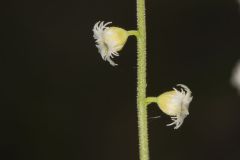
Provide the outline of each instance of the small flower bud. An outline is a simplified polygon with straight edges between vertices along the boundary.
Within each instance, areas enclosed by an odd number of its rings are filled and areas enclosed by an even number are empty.
[[[108,44],[108,47],[111,48],[113,49],[111,50],[120,51],[122,49],[126,42],[128,37],[128,35],[127,31],[121,28],[115,27],[111,27],[107,29],[106,29],[103,36],[106,44]]]
[[[112,66],[116,66],[117,64],[114,62],[113,62],[111,58],[112,58],[115,56],[119,56],[118,50],[119,52],[124,46],[127,40],[129,35],[127,31],[121,28],[117,27],[105,27],[112,22],[109,22],[104,24],[104,22],[97,22],[94,26],[93,30],[94,34],[94,36],[93,36],[96,40],[97,45],[95,46],[98,48],[99,52],[104,60],[109,62]]]
[[[161,110],[165,113],[170,116],[173,121],[172,123],[167,125],[167,126],[176,125],[174,129],[178,129],[182,124],[185,118],[189,115],[189,110],[188,112],[190,102],[192,101],[192,98],[190,89],[186,86],[182,84],[180,84],[176,85],[182,87],[180,92],[177,89],[173,88],[175,90],[166,92],[157,97],[156,102]]]

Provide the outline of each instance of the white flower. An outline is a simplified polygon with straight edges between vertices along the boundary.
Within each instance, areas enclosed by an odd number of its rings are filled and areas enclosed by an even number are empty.
[[[185,118],[189,115],[189,110],[188,112],[190,102],[191,102],[193,97],[191,95],[192,92],[190,90],[187,86],[182,84],[180,84],[176,85],[181,87],[181,91],[176,90],[178,89],[172,88],[174,89],[173,91],[169,91],[162,94],[158,97],[157,96],[157,101],[156,101],[160,109],[165,113],[170,116],[173,121],[173,122],[167,125],[168,126],[175,125],[174,129],[178,129],[182,124],[183,123]]]
[[[231,78],[231,82],[232,86],[234,86],[238,91],[240,96],[240,60],[239,60],[233,70],[232,77]]]
[[[100,21],[96,23],[93,28],[94,35],[93,36],[95,40],[96,38],[96,47],[97,47],[100,54],[103,59],[104,60],[109,62],[112,66],[116,66],[117,64],[114,62],[113,62],[111,58],[112,58],[115,56],[119,56],[118,50],[119,52],[123,47],[126,42],[129,35],[127,31],[121,28],[117,27],[108,27],[106,26],[112,23],[110,22],[107,23],[101,22]]]

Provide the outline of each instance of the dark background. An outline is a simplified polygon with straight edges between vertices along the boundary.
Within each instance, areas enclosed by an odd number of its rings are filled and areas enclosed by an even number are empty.
[[[1,86],[0,129],[0,160],[138,160],[137,122],[136,111],[136,45],[135,38],[130,37],[119,58],[114,59],[120,66],[112,68],[108,63],[103,61],[95,46],[92,30],[94,24],[99,20],[112,21],[114,25],[129,29],[136,29],[136,9],[135,0],[18,0],[2,4],[1,33],[3,40],[1,44]],[[151,160],[233,160],[240,159],[240,99],[236,91],[229,83],[232,69],[240,56],[239,40],[240,36],[240,11],[235,0],[146,0],[148,53],[148,82],[147,95],[156,96],[163,92],[170,90],[175,84],[182,83],[188,85],[192,90],[194,98],[190,107],[190,114],[179,130],[164,126],[171,122],[170,118],[162,113],[154,103],[149,108],[149,117],[161,115],[161,119],[149,119],[150,152]]]

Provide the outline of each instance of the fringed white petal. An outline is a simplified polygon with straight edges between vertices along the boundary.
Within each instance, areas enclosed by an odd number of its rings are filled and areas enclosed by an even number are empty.
[[[183,123],[185,118],[189,115],[189,111],[188,111],[191,100],[192,102],[193,97],[191,95],[192,92],[191,91],[187,86],[182,84],[178,84],[177,86],[181,87],[180,91],[176,90],[178,89],[172,88],[175,90],[176,94],[171,101],[170,106],[178,104],[179,108],[180,106],[181,108],[180,112],[175,115],[177,116],[172,116],[171,118],[173,122],[167,125],[168,126],[175,125],[174,129],[178,129]]]
[[[96,23],[93,28],[94,35],[93,36],[96,41],[97,45],[95,46],[97,47],[99,52],[101,56],[104,61],[108,61],[112,66],[116,66],[117,64],[114,62],[113,62],[111,58],[114,58],[114,56],[119,56],[119,55],[114,49],[110,48],[108,44],[104,42],[104,32],[108,29],[110,28],[106,26],[110,24],[113,22],[108,22],[104,24],[104,21],[100,21]]]

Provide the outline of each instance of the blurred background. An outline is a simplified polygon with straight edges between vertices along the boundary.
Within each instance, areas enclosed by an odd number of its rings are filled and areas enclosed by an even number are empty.
[[[136,0],[40,0],[19,0],[6,2],[2,4],[1,33],[3,40],[1,44],[1,74],[0,145],[0,159],[5,160],[131,160],[138,160],[138,147],[136,105],[136,42],[134,37],[130,37],[124,48],[120,53],[121,56],[113,60],[120,65],[115,68],[103,61],[95,46],[92,30],[94,24],[98,21],[111,21],[114,25],[129,29],[136,29]],[[193,100],[190,106],[190,114],[185,120],[184,124],[177,130],[165,125],[171,122],[169,117],[163,114],[155,103],[149,106],[149,117],[162,116],[157,119],[149,119],[150,155],[152,160],[233,160],[240,159],[240,98],[236,90],[230,84],[230,79],[234,65],[240,57],[240,9],[236,0],[146,0],[148,53],[147,78],[148,83],[147,92],[148,96],[156,96],[163,92],[167,91],[179,83],[187,84],[193,93]]]

